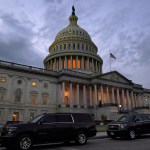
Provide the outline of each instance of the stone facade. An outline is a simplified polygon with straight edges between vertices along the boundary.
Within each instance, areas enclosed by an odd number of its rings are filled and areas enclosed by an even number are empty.
[[[150,113],[150,89],[145,89],[140,85],[134,83],[116,71],[106,73],[102,73],[102,66],[103,62],[101,58],[97,53],[98,50],[96,46],[92,41],[88,33],[77,25],[77,17],[74,12],[69,18],[70,24],[58,33],[54,41],[50,47],[48,56],[45,58],[44,63],[45,69],[22,65],[10,62],[0,61],[0,122],[4,123],[8,120],[16,120],[27,121],[39,114],[46,112],[88,112],[94,115],[95,120],[100,120],[101,116],[103,115],[107,116],[107,119],[114,119],[117,113],[124,110],[132,110],[140,112]]]

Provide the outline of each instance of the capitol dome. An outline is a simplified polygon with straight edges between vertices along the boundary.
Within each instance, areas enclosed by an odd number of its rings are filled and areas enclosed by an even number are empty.
[[[57,70],[68,69],[79,70],[85,72],[93,72],[102,73],[102,66],[103,62],[99,55],[97,54],[98,50],[96,45],[93,42],[88,32],[83,29],[77,24],[78,18],[75,14],[75,10],[73,5],[72,10],[72,14],[69,18],[69,25],[65,28],[58,32],[54,41],[50,46],[49,49],[49,55],[45,58],[44,63],[45,69],[59,71]]]

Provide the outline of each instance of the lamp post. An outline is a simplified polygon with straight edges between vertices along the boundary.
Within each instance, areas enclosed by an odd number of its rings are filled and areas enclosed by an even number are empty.
[[[119,113],[121,113],[121,107],[123,106],[119,105],[118,108],[119,106]]]

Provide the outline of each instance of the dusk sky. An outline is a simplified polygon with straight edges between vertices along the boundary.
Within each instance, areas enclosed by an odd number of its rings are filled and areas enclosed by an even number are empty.
[[[4,0],[0,0],[0,60],[8,61],[31,66],[39,67],[43,68],[43,60],[48,54],[48,49],[54,40],[58,32],[70,24],[68,19],[71,14],[73,4],[75,7],[75,12],[78,17],[78,25],[87,31],[98,48],[98,53],[103,60],[103,73],[110,71],[109,50],[117,59],[112,59],[111,70],[116,70],[117,71],[136,84],[140,84],[145,88],[150,88],[150,0],[73,0]]]

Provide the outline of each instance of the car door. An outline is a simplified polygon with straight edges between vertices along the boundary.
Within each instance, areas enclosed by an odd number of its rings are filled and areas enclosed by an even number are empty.
[[[67,141],[72,139],[74,134],[74,123],[70,114],[58,114],[57,116],[56,114],[56,118],[57,124],[56,123],[57,132],[56,130],[57,134],[58,135],[59,135],[57,138],[58,141]]]
[[[55,132],[56,128],[56,122],[55,115],[53,114],[49,114],[43,118],[39,123],[38,132],[38,138],[40,143],[46,143],[55,141],[56,136]]]
[[[144,127],[144,133],[150,133],[150,120],[148,115],[144,114],[143,116],[142,114],[142,117],[144,121],[144,124],[143,122],[144,125],[143,124]]]
[[[135,118],[135,125],[136,133],[141,134],[145,131],[144,125],[144,121],[142,117],[139,115],[138,114]]]

